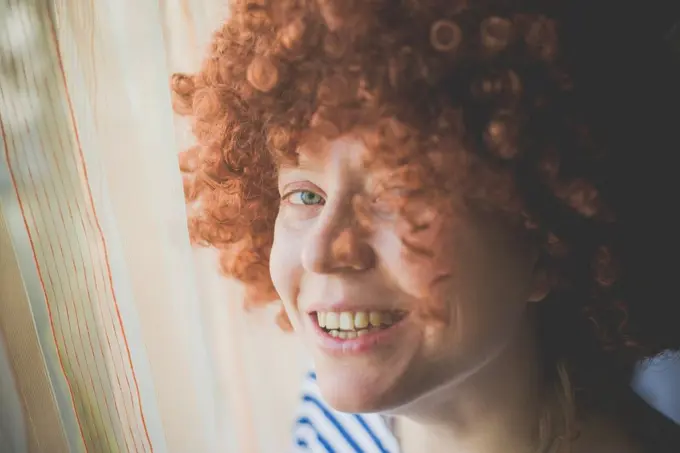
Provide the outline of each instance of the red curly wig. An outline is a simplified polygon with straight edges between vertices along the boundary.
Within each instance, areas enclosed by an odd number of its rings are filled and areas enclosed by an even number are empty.
[[[430,200],[446,200],[454,192],[463,193],[468,201],[523,223],[541,246],[541,262],[552,290],[539,309],[540,344],[549,363],[566,362],[578,388],[605,387],[610,379],[626,383],[636,361],[680,345],[677,295],[667,291],[673,276],[662,268],[659,253],[670,250],[661,215],[670,209],[662,197],[671,193],[660,158],[672,150],[677,117],[677,65],[666,53],[662,39],[665,15],[624,10],[620,2],[542,0],[231,0],[231,16],[213,38],[207,59],[197,74],[172,76],[175,111],[191,117],[197,145],[181,156],[187,201],[192,205],[190,231],[194,242],[220,249],[223,272],[245,283],[250,305],[277,300],[267,267],[278,206],[277,169],[282,162],[295,162],[300,144],[355,133],[373,153],[366,165],[387,167],[408,193],[398,203],[404,213],[409,197],[427,195]]]

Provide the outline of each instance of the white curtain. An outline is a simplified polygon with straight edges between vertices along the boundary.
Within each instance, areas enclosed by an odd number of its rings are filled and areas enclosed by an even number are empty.
[[[294,338],[278,331],[273,320],[275,309],[245,313],[240,286],[218,276],[215,255],[209,250],[192,250],[188,241],[182,187],[176,156],[191,140],[187,125],[172,116],[168,83],[171,72],[197,69],[212,31],[228,13],[225,0],[0,0],[0,449],[4,452],[178,452],[285,452],[296,402],[297,386],[307,360]]]

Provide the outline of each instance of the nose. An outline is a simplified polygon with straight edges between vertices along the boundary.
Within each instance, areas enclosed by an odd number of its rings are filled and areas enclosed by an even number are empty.
[[[302,251],[302,264],[306,271],[317,273],[363,272],[374,267],[376,258],[374,250],[368,241],[367,233],[357,220],[353,208],[337,209],[327,205],[315,228],[308,237]]]

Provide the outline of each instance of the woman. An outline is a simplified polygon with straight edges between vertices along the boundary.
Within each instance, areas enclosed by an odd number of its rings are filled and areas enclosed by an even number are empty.
[[[660,158],[669,153],[677,118],[677,68],[661,38],[670,11],[645,6],[656,14],[623,10],[619,3],[547,0],[270,0],[233,0],[231,17],[215,35],[208,57],[199,73],[172,78],[177,111],[191,116],[198,144],[181,158],[194,241],[221,249],[223,271],[245,283],[250,304],[282,300],[281,326],[295,329],[311,351],[321,395],[336,410],[351,413],[378,413],[395,417],[404,449],[420,452],[678,452],[678,428],[635,397],[628,385],[635,362],[680,346],[676,301],[668,290],[673,279],[661,255],[673,253],[665,228],[663,197],[672,194]]]

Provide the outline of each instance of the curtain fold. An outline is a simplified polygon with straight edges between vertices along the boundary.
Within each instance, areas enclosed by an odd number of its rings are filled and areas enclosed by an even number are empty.
[[[108,451],[154,451],[139,387],[149,377],[140,377],[133,364],[133,355],[142,355],[142,348],[131,350],[125,326],[122,321],[120,297],[124,291],[122,278],[116,278],[105,231],[107,227],[95,201],[96,186],[101,180],[92,168],[96,165],[85,160],[85,147],[92,149],[94,125],[85,92],[86,82],[79,79],[73,50],[69,50],[68,28],[57,23],[58,9],[47,8],[48,3],[23,1],[4,3],[2,86],[0,90],[0,129],[3,145],[3,210],[9,213],[9,232],[15,245],[39,341],[55,398],[71,451],[95,451],[98,447]]]

